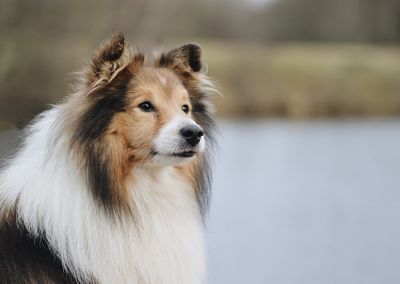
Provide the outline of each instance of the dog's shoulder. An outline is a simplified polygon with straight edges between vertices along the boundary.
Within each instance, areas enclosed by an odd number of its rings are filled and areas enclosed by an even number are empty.
[[[12,213],[7,216],[1,216],[0,227],[0,283],[8,284],[9,283],[62,283],[78,283],[71,275],[65,272],[59,259],[51,251],[45,239],[32,236],[23,225],[17,224],[15,214]]]

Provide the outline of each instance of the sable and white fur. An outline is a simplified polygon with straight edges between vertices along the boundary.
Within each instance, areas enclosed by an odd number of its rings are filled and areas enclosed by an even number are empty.
[[[205,264],[203,231],[204,219],[207,210],[210,184],[210,153],[213,144],[212,131],[214,125],[209,95],[216,91],[201,69],[200,47],[189,44],[151,58],[130,50],[121,34],[116,34],[111,40],[100,48],[89,67],[81,76],[82,85],[62,103],[39,115],[25,131],[25,139],[19,150],[3,167],[0,177],[0,283],[161,283],[176,284],[205,283]],[[204,135],[196,146],[189,148],[195,153],[193,157],[184,158],[172,155],[172,151],[188,150],[180,144],[178,130],[187,124],[202,128]],[[157,106],[157,112],[145,113],[136,107],[141,96],[148,96],[166,104]],[[191,106],[187,115],[177,108],[184,101]]]

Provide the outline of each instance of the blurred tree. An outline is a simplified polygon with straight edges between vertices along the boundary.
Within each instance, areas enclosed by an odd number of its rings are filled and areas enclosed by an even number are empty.
[[[396,42],[400,41],[400,0],[332,0],[328,1],[314,0],[277,0],[274,5],[268,6],[262,11],[263,19],[263,23],[266,29],[263,37],[270,40],[331,41]]]

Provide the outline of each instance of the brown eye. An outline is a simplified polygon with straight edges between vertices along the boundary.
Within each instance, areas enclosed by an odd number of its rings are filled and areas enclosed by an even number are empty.
[[[189,111],[189,106],[185,104],[185,105],[182,106],[182,111],[186,113],[190,112]]]
[[[152,105],[153,104],[147,101],[146,101],[138,105],[138,106],[142,111],[147,112],[151,112],[155,110],[155,107]]]

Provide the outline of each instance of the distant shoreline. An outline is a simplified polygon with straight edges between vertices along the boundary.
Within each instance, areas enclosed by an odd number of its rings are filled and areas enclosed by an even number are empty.
[[[247,43],[224,40],[198,39],[198,43],[202,46],[210,77],[216,81],[224,97],[215,96],[217,112],[221,117],[236,117],[305,119],[349,117],[400,117],[400,46],[392,45],[306,43],[298,42],[274,44]],[[22,127],[38,113],[47,108],[49,104],[61,101],[67,88],[61,79],[75,69],[79,69],[80,64],[77,60],[66,64],[52,61],[40,62],[46,65],[41,76],[53,78],[46,83],[33,81],[29,78],[14,76],[19,80],[26,83],[17,89],[10,87],[17,84],[10,81],[3,91],[0,106],[0,120]],[[69,54],[75,54],[78,59],[83,53],[82,43],[72,42],[69,47],[73,50]],[[183,40],[175,40],[169,44],[174,45]],[[34,70],[36,66],[29,66]]]

